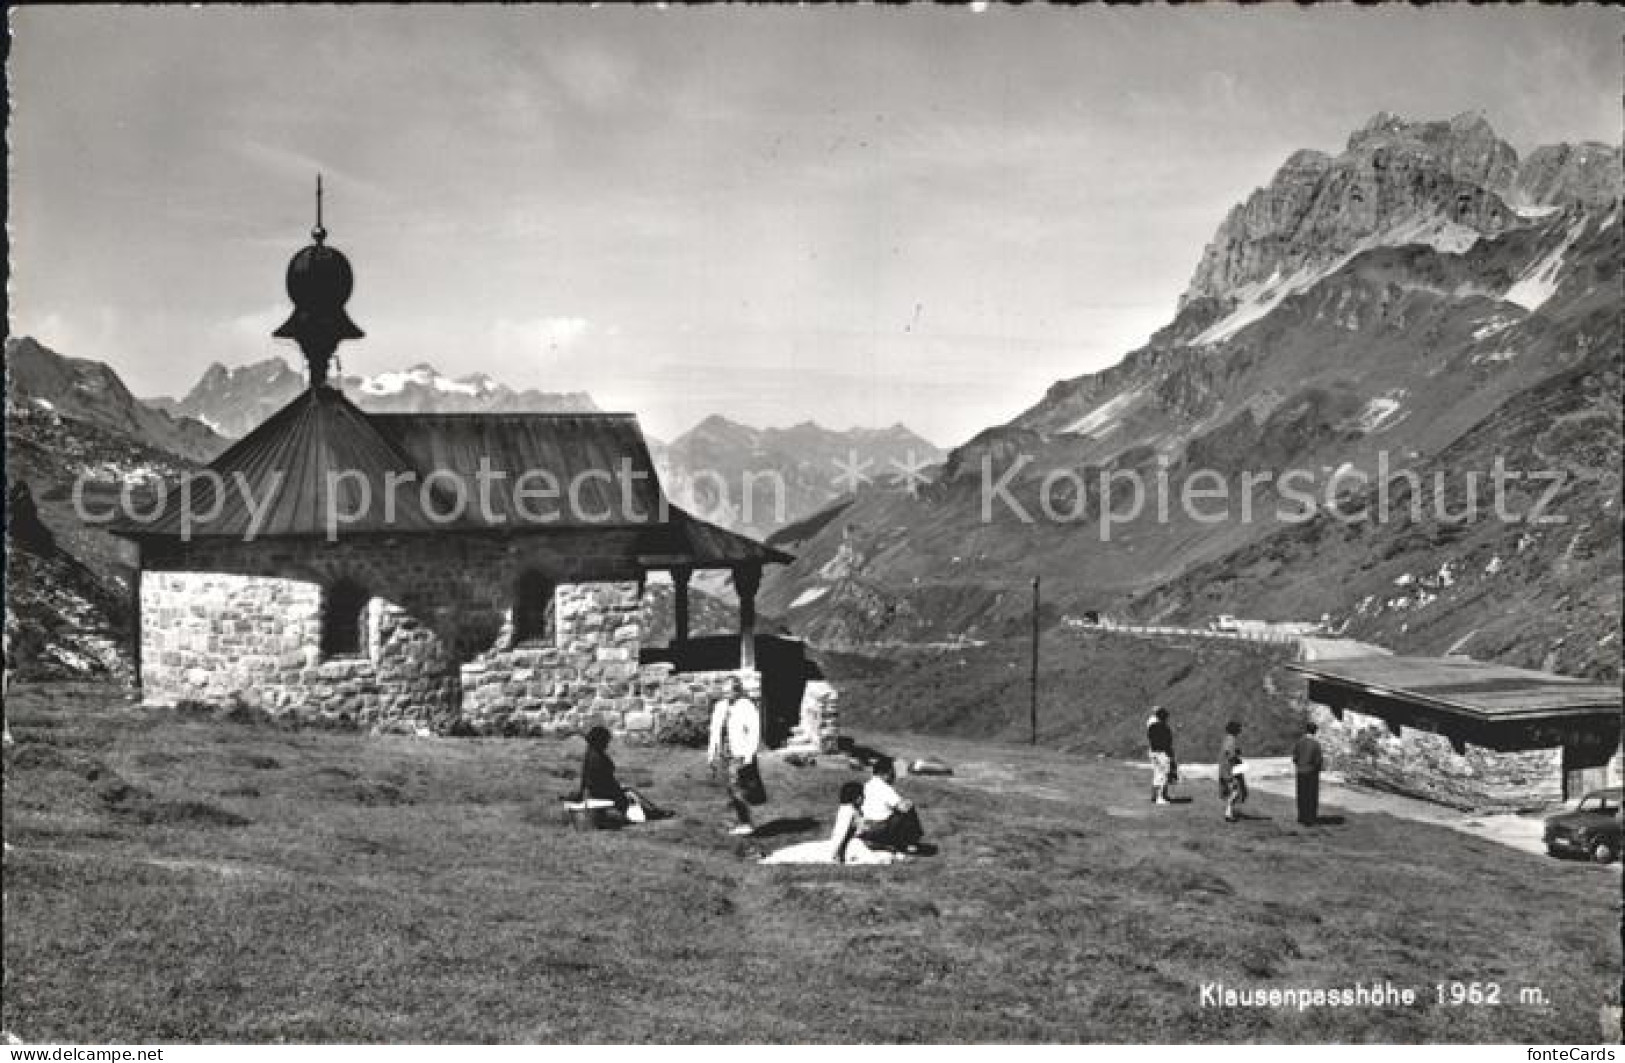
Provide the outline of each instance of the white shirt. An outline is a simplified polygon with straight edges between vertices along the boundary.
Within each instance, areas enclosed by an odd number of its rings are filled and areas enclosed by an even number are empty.
[[[880,777],[876,776],[869,779],[864,785],[861,813],[864,819],[870,821],[884,821],[905,802],[893,787]]]
[[[721,700],[716,703],[711,720],[708,758],[713,759],[718,755],[725,730],[730,757],[749,760],[756,758],[760,741],[760,722],[758,710],[750,699],[742,697],[736,701]]]

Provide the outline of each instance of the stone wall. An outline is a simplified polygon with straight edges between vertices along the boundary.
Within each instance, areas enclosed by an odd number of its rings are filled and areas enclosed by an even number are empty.
[[[1467,743],[1464,753],[1457,753],[1445,736],[1403,727],[1397,737],[1383,719],[1345,709],[1340,722],[1328,707],[1309,703],[1310,714],[1318,726],[1329,769],[1340,772],[1351,782],[1418,796],[1452,806],[1481,810],[1515,810],[1547,807],[1562,801],[1563,759],[1561,747],[1502,753]]]
[[[584,567],[557,544],[492,542],[447,535],[367,542],[198,543],[145,559],[141,577],[143,694],[150,701],[248,705],[270,712],[382,730],[464,730],[491,735],[575,734],[599,723],[633,740],[650,739],[685,717],[704,727],[714,704],[738,675],[759,698],[760,676],[752,671],[677,672],[671,664],[639,664],[641,582],[635,579],[580,580]],[[324,659],[320,650],[324,589],[343,578],[369,591],[361,654]],[[516,641],[511,606],[521,573],[540,570],[557,579],[552,630]],[[832,689],[802,705],[802,721],[833,748],[836,736]]]
[[[464,723],[480,734],[545,734],[581,730],[599,723],[620,731],[627,715],[644,709],[637,685],[638,673],[640,587],[635,581],[597,584],[566,584],[557,588],[554,598],[554,630],[546,636],[515,642],[510,611],[492,647],[461,667]]]
[[[365,622],[366,653],[322,658],[320,647],[323,588],[319,583],[291,579],[223,573],[142,573],[142,691],[146,700],[160,702],[194,701],[222,706],[243,705],[277,715],[287,713],[335,724],[447,727],[455,720],[461,695],[459,678],[448,668],[449,652],[444,642],[417,618],[379,597],[369,602]]]
[[[802,696],[800,721],[792,733],[789,744],[800,748],[816,748],[819,752],[834,753],[839,747],[838,691],[826,680],[811,680],[807,684]]]

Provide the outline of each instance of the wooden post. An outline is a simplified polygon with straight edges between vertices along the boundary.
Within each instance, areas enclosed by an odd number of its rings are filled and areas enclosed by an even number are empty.
[[[734,569],[734,583],[739,596],[740,624],[740,670],[754,670],[756,666],[754,639],[756,618],[755,597],[760,585],[761,565],[750,565]]]
[[[689,591],[692,569],[687,566],[679,566],[671,570],[675,591],[674,601],[675,621],[674,645],[681,646],[688,641],[690,632],[689,605]]]
[[[144,699],[144,665],[143,656],[144,628],[142,584],[144,579],[144,560],[140,544],[136,543],[135,548],[136,562],[130,577],[130,598],[129,602],[132,630],[132,644],[131,653],[135,692]],[[7,667],[11,664],[8,658]]]
[[[1030,714],[1031,744],[1037,745],[1038,726],[1037,703],[1038,698],[1040,578],[1036,575],[1032,580],[1032,634],[1030,690]]]

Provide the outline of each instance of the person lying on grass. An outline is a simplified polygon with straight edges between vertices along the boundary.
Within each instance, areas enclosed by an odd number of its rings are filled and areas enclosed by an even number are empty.
[[[894,787],[895,771],[893,761],[887,757],[878,757],[870,763],[871,778],[864,784],[861,812],[863,822],[858,831],[858,837],[870,847],[903,852],[915,852],[924,833],[915,804],[899,794]]]
[[[827,839],[818,839],[786,847],[767,855],[761,862],[774,864],[789,863],[884,864],[903,858],[894,852],[872,848],[857,837],[864,792],[863,784],[851,780],[843,784],[839,792],[839,805],[833,829]]]
[[[612,738],[609,730],[602,726],[593,726],[586,735],[587,747],[582,765],[581,780],[575,800],[599,799],[613,802],[617,813],[630,822],[667,818],[674,814],[657,806],[634,790],[623,786],[616,777],[615,764],[606,751]]]

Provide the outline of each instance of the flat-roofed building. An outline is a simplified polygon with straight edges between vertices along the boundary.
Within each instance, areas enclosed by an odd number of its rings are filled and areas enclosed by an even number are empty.
[[[1621,686],[1457,657],[1375,656],[1305,663],[1290,666],[1308,679],[1308,697],[1333,767],[1351,781],[1392,789],[1465,808],[1536,808],[1606,785],[1618,785],[1621,773]]]

